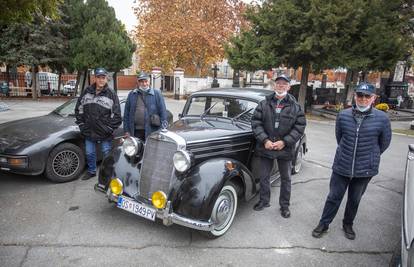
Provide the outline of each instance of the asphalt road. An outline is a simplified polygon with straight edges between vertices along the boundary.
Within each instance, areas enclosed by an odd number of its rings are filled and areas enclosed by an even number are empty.
[[[309,151],[300,174],[293,176],[291,207],[292,217],[286,220],[279,215],[278,204],[279,188],[276,183],[272,189],[271,207],[260,212],[252,211],[257,198],[247,203],[241,202],[233,225],[227,234],[217,240],[208,240],[197,232],[180,226],[165,227],[161,222],[153,223],[116,208],[93,190],[94,181],[75,181],[63,184],[53,184],[41,176],[29,177],[0,172],[0,266],[224,266],[388,266],[392,255],[399,246],[403,175],[408,143],[414,143],[414,138],[394,134],[391,146],[382,157],[380,174],[372,180],[362,200],[355,223],[356,240],[350,241],[344,237],[341,227],[343,204],[328,233],[322,240],[311,237],[311,232],[318,222],[327,193],[335,148],[334,123],[309,121],[307,131]],[[44,114],[60,103],[17,102],[10,111],[0,112],[0,123],[13,119]],[[180,112],[184,102],[167,99],[167,107],[176,115]]]

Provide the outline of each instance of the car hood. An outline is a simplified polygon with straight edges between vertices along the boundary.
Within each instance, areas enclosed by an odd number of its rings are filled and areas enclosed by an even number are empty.
[[[74,117],[64,117],[54,114],[45,115],[45,116],[23,119],[0,124],[0,154],[7,154],[12,153],[28,146],[37,141],[45,139],[57,132],[61,131],[69,126],[74,126]]]
[[[242,123],[238,122],[234,122],[229,119],[225,118],[182,118],[174,123],[168,130],[174,132],[184,138],[186,141],[188,143],[207,140],[212,139],[221,139],[226,137],[231,136],[242,134],[247,134],[251,133],[251,128],[249,124]]]

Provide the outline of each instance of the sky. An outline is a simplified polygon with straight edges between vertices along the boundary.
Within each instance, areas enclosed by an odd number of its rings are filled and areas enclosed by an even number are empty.
[[[136,18],[134,14],[132,9],[135,4],[136,0],[107,0],[108,4],[114,8],[115,10],[116,15],[117,19],[121,21],[126,27],[127,31],[129,31],[133,30],[136,24]]]

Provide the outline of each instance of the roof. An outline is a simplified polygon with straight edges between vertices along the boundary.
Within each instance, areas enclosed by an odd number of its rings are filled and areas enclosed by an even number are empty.
[[[225,96],[230,96],[242,98],[248,98],[253,99],[259,101],[263,100],[265,97],[274,92],[271,90],[266,89],[246,88],[212,88],[208,89],[205,89],[192,93],[191,97],[196,96],[206,95]]]

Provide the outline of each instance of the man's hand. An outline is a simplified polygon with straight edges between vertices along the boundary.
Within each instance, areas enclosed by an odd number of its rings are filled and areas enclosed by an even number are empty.
[[[269,150],[273,150],[273,142],[269,141],[271,140],[266,140],[264,145],[265,147],[265,149]]]
[[[282,150],[285,146],[285,145],[284,141],[280,140],[273,143],[273,149],[276,150]]]

